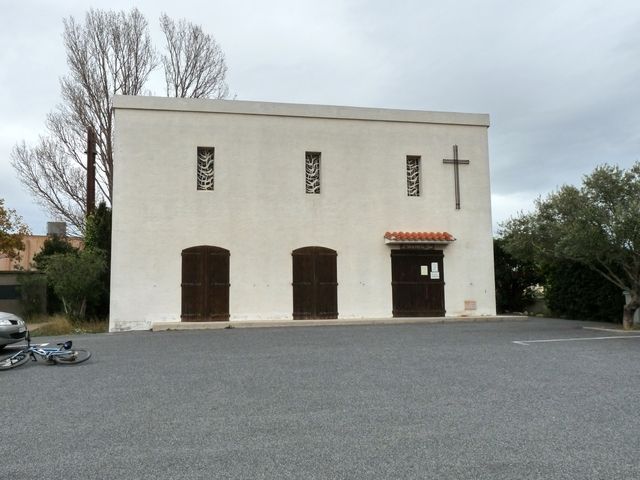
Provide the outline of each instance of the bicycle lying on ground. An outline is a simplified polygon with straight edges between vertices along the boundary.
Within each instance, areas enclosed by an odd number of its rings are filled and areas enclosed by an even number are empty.
[[[8,370],[23,365],[31,359],[36,362],[39,358],[50,364],[69,365],[73,365],[81,363],[89,359],[92,355],[89,351],[84,349],[72,348],[72,341],[67,341],[63,343],[57,343],[57,347],[48,347],[49,343],[39,344],[31,344],[29,331],[25,338],[28,344],[19,351],[1,359],[0,360],[0,370]]]

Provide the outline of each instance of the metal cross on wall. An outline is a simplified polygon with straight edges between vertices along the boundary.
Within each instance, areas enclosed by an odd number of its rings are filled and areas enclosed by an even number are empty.
[[[470,160],[458,159],[458,146],[453,144],[453,159],[443,159],[443,163],[448,164],[454,164],[454,173],[455,195],[456,209],[460,209],[460,196],[459,173],[459,165],[466,165],[470,164]]]

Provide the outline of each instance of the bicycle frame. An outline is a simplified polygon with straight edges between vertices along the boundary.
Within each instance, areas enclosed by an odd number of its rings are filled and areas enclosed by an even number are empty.
[[[64,350],[63,345],[61,345],[56,348],[51,347],[45,348],[49,343],[40,344],[36,344],[32,345],[29,343],[23,351],[27,351],[31,355],[32,359],[36,359],[35,354],[36,354],[46,360],[50,360],[52,357],[64,355],[68,355],[68,350]]]

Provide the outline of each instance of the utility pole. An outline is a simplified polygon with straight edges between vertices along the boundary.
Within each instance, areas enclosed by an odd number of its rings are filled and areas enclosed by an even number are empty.
[[[94,212],[95,206],[95,168],[96,146],[95,134],[92,127],[87,127],[87,151],[85,152],[87,156],[87,186],[86,190],[87,194],[86,199],[86,210],[87,216]]]

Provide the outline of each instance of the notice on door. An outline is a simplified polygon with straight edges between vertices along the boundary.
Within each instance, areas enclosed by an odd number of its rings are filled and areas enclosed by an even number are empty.
[[[420,266],[421,270],[421,276],[428,276],[429,272],[428,271],[428,266],[426,265],[422,265]]]
[[[432,271],[430,277],[432,279],[440,279],[440,273],[437,271]]]
[[[438,265],[438,263],[436,262],[432,262],[431,265],[431,271],[434,272],[439,272]]]

